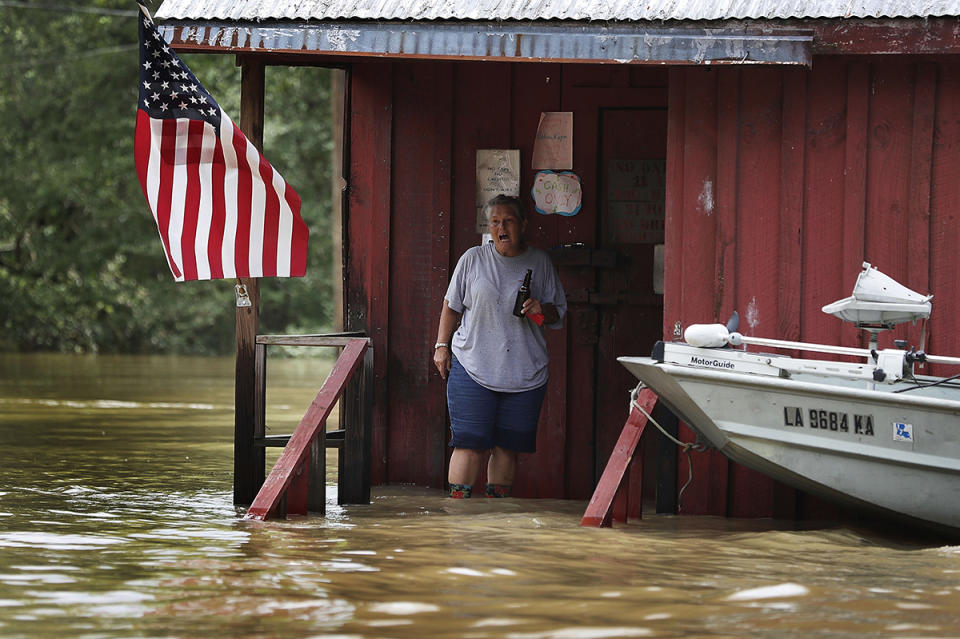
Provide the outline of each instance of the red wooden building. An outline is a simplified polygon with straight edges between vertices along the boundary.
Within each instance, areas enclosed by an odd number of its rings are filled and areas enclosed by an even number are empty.
[[[867,260],[913,289],[936,294],[926,348],[944,354],[960,352],[957,286],[960,194],[960,3],[937,3],[949,15],[927,15],[931,3],[882,1],[789,3],[782,0],[725,3],[722,10],[703,2],[604,3],[542,0],[528,3],[399,1],[389,8],[348,2],[165,0],[155,16],[177,50],[234,53],[243,64],[336,66],[347,70],[343,221],[345,328],[366,331],[374,341],[376,377],[372,482],[444,486],[447,432],[444,386],[431,362],[442,295],[459,254],[481,240],[475,228],[475,158],[477,149],[520,149],[523,193],[529,193],[535,171],[528,168],[541,112],[573,112],[573,170],[583,181],[583,207],[575,217],[532,213],[527,235],[534,245],[552,250],[571,303],[564,330],[550,332],[550,380],[536,454],[521,461],[517,496],[587,499],[627,415],[627,392],[635,382],[614,360],[618,354],[648,354],[654,342],[691,323],[724,321],[736,308],[744,334],[803,341],[855,343],[858,334],[820,311],[822,305],[848,295],[862,262]],[[807,516],[829,511],[819,504],[714,454],[694,455],[695,479],[684,495],[683,512],[751,516]],[[658,462],[664,491],[687,477],[686,461],[671,448]]]

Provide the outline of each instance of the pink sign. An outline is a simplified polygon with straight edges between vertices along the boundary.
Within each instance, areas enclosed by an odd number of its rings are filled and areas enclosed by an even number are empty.
[[[573,169],[573,112],[542,112],[536,134],[532,156],[532,166],[533,170],[542,169]]]
[[[575,173],[569,172],[556,173],[552,171],[539,171],[536,176],[531,192],[538,212],[545,215],[556,214],[567,216],[575,215],[580,211],[582,200],[582,192],[580,179]]]

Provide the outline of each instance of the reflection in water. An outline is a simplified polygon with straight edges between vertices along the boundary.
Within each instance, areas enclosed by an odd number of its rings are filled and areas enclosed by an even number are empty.
[[[332,485],[328,494],[329,515],[264,523],[243,521],[231,503],[233,361],[195,358],[30,356],[0,356],[0,445],[5,452],[0,471],[0,635],[30,637],[69,636],[308,636],[585,638],[693,635],[950,636],[960,628],[960,548],[887,537],[848,528],[800,531],[770,523],[690,517],[656,517],[605,531],[578,526],[585,503],[554,500],[448,500],[437,490],[408,487],[380,488],[369,506],[337,507]],[[268,419],[274,433],[290,432],[330,368],[326,360],[271,360]]]

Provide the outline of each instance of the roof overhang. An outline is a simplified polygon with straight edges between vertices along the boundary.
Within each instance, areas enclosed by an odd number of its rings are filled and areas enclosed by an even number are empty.
[[[238,22],[205,20],[199,24],[195,21],[165,21],[158,29],[177,50],[204,50],[224,52],[289,53],[318,55],[501,61],[661,64],[769,64],[811,66],[813,31],[797,29],[748,30],[741,28],[703,28],[650,26],[649,22],[636,24],[556,21],[520,22],[355,21],[351,22],[296,21]]]

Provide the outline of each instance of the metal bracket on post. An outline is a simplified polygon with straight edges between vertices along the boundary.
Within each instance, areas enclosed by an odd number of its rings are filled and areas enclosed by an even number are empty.
[[[235,285],[236,295],[236,308],[252,307],[252,303],[249,297],[246,286],[247,285],[239,283]]]

